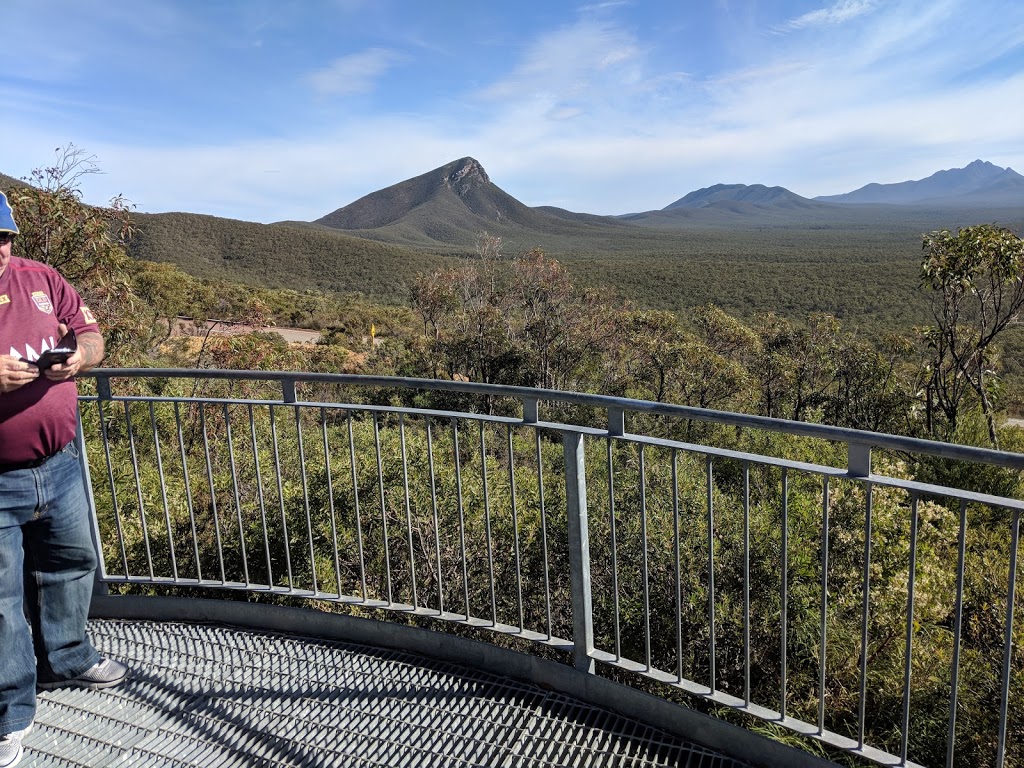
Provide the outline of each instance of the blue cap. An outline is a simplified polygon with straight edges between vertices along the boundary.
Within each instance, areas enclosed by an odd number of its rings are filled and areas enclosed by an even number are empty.
[[[12,210],[4,193],[0,191],[0,232],[9,232],[17,234],[19,230],[13,216]]]

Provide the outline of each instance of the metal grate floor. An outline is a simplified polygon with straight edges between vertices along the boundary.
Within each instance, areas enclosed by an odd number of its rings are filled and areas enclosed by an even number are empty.
[[[349,644],[202,625],[100,620],[90,622],[90,632],[99,650],[132,666],[133,677],[112,691],[90,692],[67,689],[40,694],[35,727],[26,740],[25,768],[140,766],[147,768],[299,766],[410,767],[444,766],[537,767],[573,766],[743,768],[742,764],[633,720],[533,685],[413,655]]]

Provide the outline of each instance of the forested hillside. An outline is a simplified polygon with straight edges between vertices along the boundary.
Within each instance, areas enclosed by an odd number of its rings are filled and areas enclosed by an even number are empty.
[[[361,294],[378,301],[404,303],[417,276],[473,256],[483,235],[502,238],[504,254],[515,255],[539,248],[565,266],[578,284],[612,291],[620,299],[654,309],[686,311],[710,302],[746,319],[770,311],[796,320],[814,312],[832,313],[849,326],[877,336],[888,331],[905,331],[928,320],[927,306],[919,286],[921,233],[991,221],[1018,231],[1024,227],[1022,208],[929,207],[839,204],[807,200],[779,187],[724,185],[694,192],[660,210],[619,217],[596,216],[546,207],[528,208],[494,184],[477,161],[466,158],[368,195],[315,221],[263,225],[185,213],[136,216],[138,228],[129,246],[136,259],[175,263],[192,275],[260,286]]]
[[[633,228],[628,237],[608,238],[538,237],[544,251],[564,264],[579,284],[608,290],[643,307],[681,311],[711,302],[745,318],[769,310],[795,319],[812,312],[832,312],[853,326],[869,330],[906,329],[925,320],[925,306],[918,285],[920,233],[901,229],[695,229],[682,233]],[[136,259],[172,263],[194,276],[253,285],[335,293],[358,293],[386,303],[405,303],[417,276],[475,258],[475,247],[411,248],[372,241],[334,230],[294,224],[265,225],[182,213],[135,216],[137,230],[128,248]],[[503,252],[517,254],[516,244],[503,241]]]
[[[361,293],[383,302],[400,303],[406,300],[412,282],[418,273],[435,269],[451,262],[442,255],[387,245],[316,226],[296,224],[267,225],[186,213],[140,214],[135,215],[136,232],[129,244],[130,254],[137,259],[174,264],[195,277],[225,280],[262,287],[342,293]]]

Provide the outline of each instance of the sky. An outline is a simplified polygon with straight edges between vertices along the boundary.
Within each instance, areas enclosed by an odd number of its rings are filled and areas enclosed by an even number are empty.
[[[185,211],[259,222],[317,219],[365,195],[468,156],[480,161],[494,184],[529,206],[552,205],[586,213],[618,214],[662,208],[694,190],[720,183],[780,185],[807,197],[847,192],[871,182],[888,183],[920,178],[979,159],[1024,172],[1024,2],[1017,0],[351,0],[3,0],[0,172],[19,178],[54,161],[56,148],[77,147],[102,171],[80,179],[83,199],[97,205],[121,194],[143,212]]]

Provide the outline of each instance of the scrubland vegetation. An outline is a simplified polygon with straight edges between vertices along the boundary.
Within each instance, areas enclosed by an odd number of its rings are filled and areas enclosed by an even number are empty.
[[[105,327],[109,366],[226,368],[342,372],[465,380],[598,393],[816,422],[1012,450],[1024,450],[1022,432],[1002,423],[1005,412],[1024,404],[1019,382],[1022,339],[1012,331],[1023,302],[1024,240],[992,224],[928,234],[899,265],[866,254],[858,265],[826,254],[827,278],[796,257],[765,279],[754,251],[669,263],[636,253],[604,257],[574,270],[538,248],[507,256],[499,239],[482,235],[474,252],[401,263],[404,250],[307,228],[247,226],[238,231],[266,254],[262,287],[229,282],[211,264],[231,261],[231,246],[189,218],[179,246],[197,260],[177,265],[131,258],[127,250],[138,221],[119,200],[106,210],[82,206],[64,168],[41,172],[37,187],[10,190],[21,232],[15,254],[53,263],[79,288]],[[544,523],[530,512],[513,522],[513,486],[523,509],[533,510],[538,486],[555,510],[565,489],[539,487],[538,475],[562,461],[561,444],[530,441],[515,432],[466,435],[459,455],[450,429],[333,416],[307,428],[383,461],[357,463],[342,451],[313,461],[353,480],[328,492],[327,477],[286,478],[270,498],[281,514],[271,525],[264,579],[280,584],[284,573],[344,594],[406,600],[413,585],[451,607],[465,601],[514,625],[545,628],[547,607],[535,599],[549,577],[556,596],[565,592],[565,513]],[[760,669],[777,670],[782,661],[770,617],[779,616],[782,557],[778,476],[724,463],[712,477],[695,457],[656,456],[622,444],[615,515],[591,521],[598,645],[611,648],[619,620],[623,655],[640,659],[652,637],[657,664],[696,676],[707,664],[706,573],[679,567],[675,548],[697,560],[710,533],[698,514],[680,534],[672,504],[696,511],[712,496],[719,510],[719,664],[722,690],[741,689],[740,549],[734,547],[745,493],[751,493],[753,600],[759,620],[749,639]],[[905,584],[914,519],[918,544],[910,758],[929,766],[944,763],[958,508],[936,500],[912,505],[905,491],[884,490],[874,495],[874,534],[880,544],[871,564],[869,741],[897,750],[903,690]],[[990,668],[1001,652],[1009,558],[1009,523],[989,507],[971,504],[968,550],[962,678],[973,681],[959,703],[957,766],[990,764],[999,693]],[[836,482],[828,503],[835,549],[830,567],[829,726],[841,731],[856,722],[865,498],[862,484]],[[218,552],[260,551],[262,531],[243,520],[238,497],[251,499],[275,468],[258,460],[236,477],[211,469],[208,489],[189,499],[202,530],[190,534],[183,487],[170,487],[172,510],[158,536],[178,543],[185,569],[217,571],[235,580],[246,565],[237,553],[218,563]],[[793,478],[788,499],[791,646],[788,658],[791,714],[815,721],[822,489],[809,478]],[[827,465],[843,464],[832,446],[692,423],[667,425],[653,417],[634,431]],[[1020,477],[1004,469],[969,472],[953,464],[883,454],[878,472],[1020,499]],[[108,544],[107,559],[131,572],[146,570],[146,545],[136,525],[144,497],[122,499],[120,511],[102,488],[97,497],[104,522],[124,524],[125,551]],[[273,335],[205,336],[198,323],[207,318],[319,328],[324,336],[317,346],[289,346]],[[1016,621],[1008,765],[1024,766],[1024,622]],[[426,465],[435,456],[460,455],[471,559],[461,558],[452,465],[438,464],[441,510],[433,510]],[[386,531],[372,524],[357,542],[355,488],[365,509],[384,510],[383,523],[410,530],[409,557],[396,547],[385,571]],[[678,593],[684,595],[682,655],[676,654],[676,626],[642,627],[640,559],[647,557],[652,615],[674,617]],[[376,402],[471,410],[481,405],[477,396],[376,392]],[[296,451],[298,434],[290,428],[271,433],[269,409],[254,416],[262,457]],[[232,447],[227,416],[212,415],[187,438],[190,448],[207,438],[221,455]],[[609,508],[602,447],[589,444],[593,510]],[[524,586],[523,603],[509,590],[488,590],[490,554],[500,575],[517,569]],[[390,284],[376,298],[339,292],[357,272]],[[687,301],[623,299],[644,283],[649,298],[670,282]],[[401,452],[409,456],[415,474],[408,511],[402,505]],[[139,414],[170,440],[178,428],[172,414]],[[753,681],[754,699],[773,702],[778,680],[770,674]],[[103,426],[126,452],[127,410]],[[178,314],[197,320],[194,340],[169,335]],[[188,395],[180,382],[159,381],[140,394]],[[568,636],[567,600],[555,600],[554,633]],[[620,573],[609,568],[610,525],[618,526]],[[218,511],[237,507],[239,521],[213,531]],[[613,578],[625,584],[617,615],[608,603]],[[308,528],[311,546],[306,550],[285,532]],[[325,543],[334,525],[343,544],[335,555]],[[495,479],[486,511],[479,504],[487,476]],[[650,551],[640,552],[639,526],[649,526]],[[331,263],[313,284],[285,280],[316,272]],[[141,219],[145,227],[172,226],[170,217]],[[879,304],[878,295],[902,297],[897,306]],[[519,535],[524,549],[513,560],[511,542]],[[474,591],[460,594],[463,568]],[[127,453],[111,463],[130,472]],[[505,404],[483,403],[498,414]]]

